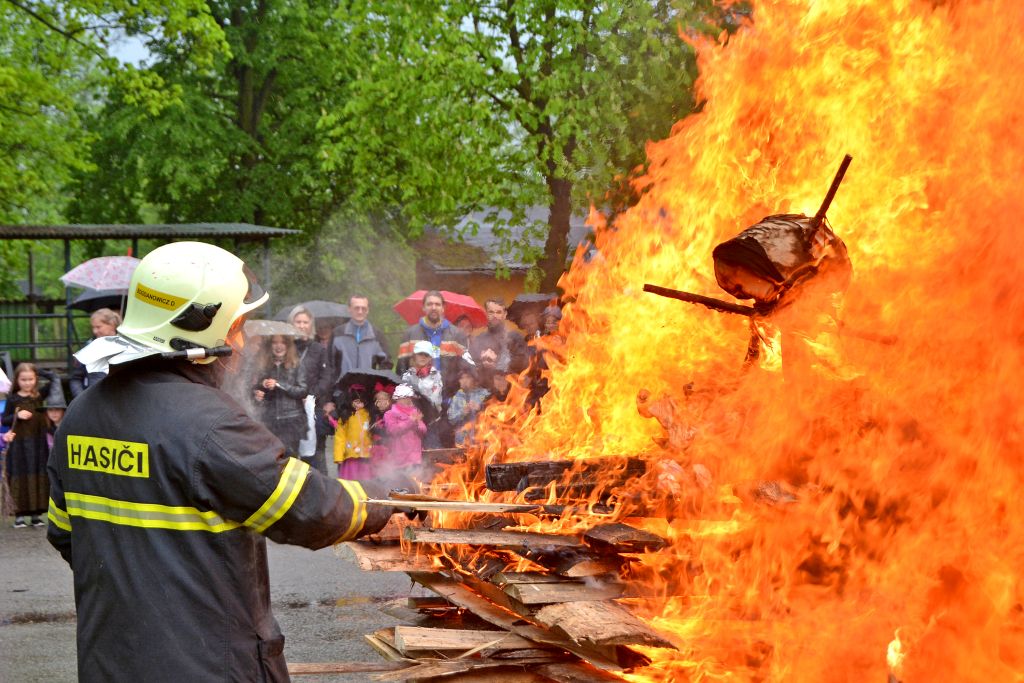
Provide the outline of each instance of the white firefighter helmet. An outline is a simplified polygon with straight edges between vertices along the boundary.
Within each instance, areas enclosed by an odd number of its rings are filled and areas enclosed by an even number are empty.
[[[146,348],[150,353],[127,354],[125,358],[110,361],[121,362],[145,355],[199,348],[214,348],[225,344],[230,330],[235,321],[263,304],[270,297],[256,282],[251,272],[237,256],[215,245],[197,242],[176,242],[159,247],[144,257],[135,270],[129,287],[124,322],[117,328],[118,334]]]

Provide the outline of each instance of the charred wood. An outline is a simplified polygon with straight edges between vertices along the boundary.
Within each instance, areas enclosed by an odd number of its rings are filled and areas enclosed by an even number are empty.
[[[594,549],[607,552],[622,553],[640,553],[659,550],[667,546],[666,540],[652,533],[620,523],[598,525],[584,533],[584,541]]]
[[[531,487],[543,487],[553,482],[562,482],[592,489],[599,484],[613,486],[643,475],[647,468],[645,460],[637,458],[595,458],[591,459],[505,463],[488,464],[485,469],[486,487],[493,491],[522,491]]]
[[[454,529],[415,527],[405,527],[404,538],[413,543],[478,545],[515,550],[546,550],[558,548],[584,548],[577,537],[525,532],[505,531],[481,531],[470,529]]]
[[[567,547],[556,549],[543,549],[529,548],[514,551],[519,555],[546,568],[559,575],[567,577],[580,577],[595,576],[603,574],[617,574],[626,561],[624,558],[598,553],[586,548]]]
[[[753,316],[759,313],[755,307],[737,304],[711,297],[646,283],[643,287],[643,291],[656,294],[660,296],[705,306],[710,309],[720,312],[749,316]]]

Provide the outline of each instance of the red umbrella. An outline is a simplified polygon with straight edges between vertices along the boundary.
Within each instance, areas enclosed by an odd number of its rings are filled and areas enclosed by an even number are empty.
[[[487,324],[486,314],[483,308],[470,296],[441,290],[441,293],[445,302],[444,315],[452,324],[465,314],[476,328]],[[410,324],[414,324],[422,317],[423,299],[428,290],[418,290],[393,306],[395,311]]]

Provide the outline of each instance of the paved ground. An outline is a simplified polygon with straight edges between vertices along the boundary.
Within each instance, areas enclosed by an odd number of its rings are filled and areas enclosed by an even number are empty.
[[[289,662],[384,661],[364,642],[362,635],[397,622],[378,610],[387,601],[410,594],[410,580],[402,573],[363,573],[349,560],[348,550],[330,548],[314,552],[301,548],[268,543],[273,609],[286,637],[286,655]],[[0,683],[60,683],[76,681],[75,619],[71,570],[45,540],[45,528],[13,529],[7,519],[0,528]],[[352,682],[370,680],[367,674],[340,676],[303,676],[296,679],[299,683]]]

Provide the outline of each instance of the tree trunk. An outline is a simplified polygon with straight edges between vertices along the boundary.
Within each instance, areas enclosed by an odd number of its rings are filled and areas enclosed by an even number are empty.
[[[565,269],[568,255],[568,240],[572,209],[571,202],[572,182],[567,179],[548,176],[547,181],[551,198],[548,223],[549,229],[543,256],[539,264],[543,274],[540,286],[541,292],[554,292],[561,276]]]

